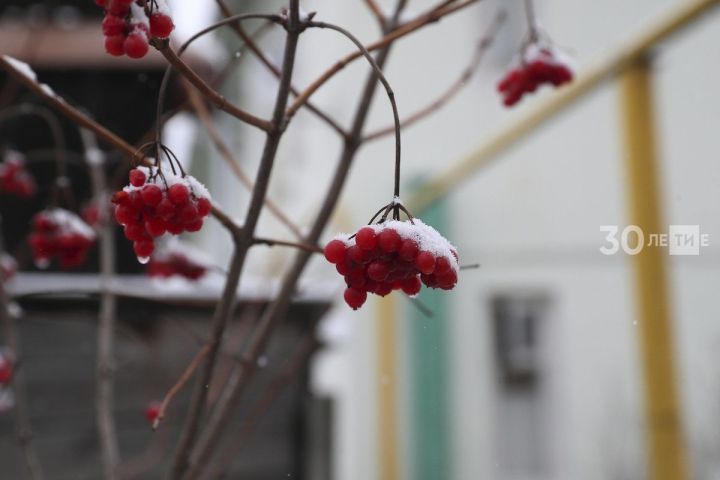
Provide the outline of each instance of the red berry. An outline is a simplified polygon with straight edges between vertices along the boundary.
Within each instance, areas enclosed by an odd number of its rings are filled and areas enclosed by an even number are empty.
[[[188,203],[190,199],[190,191],[184,184],[178,183],[171,186],[168,190],[168,197],[171,202],[176,205],[182,206]]]
[[[344,242],[338,239],[334,239],[327,244],[324,249],[324,254],[329,263],[338,264],[345,261],[346,256],[347,248]]]
[[[383,263],[377,262],[372,262],[368,267],[367,272],[367,276],[371,279],[377,282],[382,282],[387,278],[389,273],[389,269],[387,265]]]
[[[134,29],[126,38],[124,44],[125,53],[126,53],[128,57],[136,59],[144,57],[147,53],[149,49],[148,40],[144,32],[138,29]]]
[[[397,251],[400,247],[402,240],[400,236],[393,228],[387,228],[382,230],[378,236],[378,244],[382,250],[389,253]]]
[[[160,187],[154,184],[146,184],[142,189],[140,193],[144,203],[147,205],[154,207],[158,205],[162,201],[163,197],[163,193]]]
[[[436,260],[432,253],[426,251],[422,251],[416,256],[415,264],[419,271],[427,275],[433,273],[436,264]]]
[[[152,425],[158,417],[160,413],[160,404],[157,402],[152,402],[145,408],[145,417],[148,422]]]
[[[105,4],[106,9],[110,14],[118,16],[122,16],[126,15],[129,10],[129,4],[123,1],[119,0],[106,0],[106,6]]]
[[[200,230],[202,228],[203,224],[203,219],[201,218],[196,218],[196,219],[190,222],[185,224],[184,227],[188,232],[196,232]]]
[[[412,296],[416,295],[420,292],[422,284],[420,278],[416,275],[412,277],[402,281],[402,289],[407,295]]]
[[[162,218],[158,217],[152,217],[145,220],[144,226],[147,233],[153,237],[158,237],[163,235],[166,231],[165,222]]]
[[[128,240],[135,241],[139,241],[148,240],[151,238],[149,234],[146,230],[143,224],[136,223],[132,223],[125,226],[124,231],[125,235]]]
[[[140,258],[145,258],[150,257],[154,250],[154,242],[151,240],[142,240],[138,241],[135,241],[133,246],[135,254]]]
[[[367,298],[367,292],[356,288],[350,287],[345,290],[344,294],[344,298],[347,304],[354,310],[356,310],[362,306],[365,302]]]
[[[197,207],[193,203],[189,203],[183,207],[180,211],[179,216],[180,221],[185,224],[193,222],[198,219],[199,215]]]
[[[136,186],[134,187],[139,187],[145,184],[147,178],[145,173],[141,170],[137,169],[132,169],[129,174],[129,178],[131,185]]]
[[[403,260],[409,262],[413,262],[418,253],[419,248],[417,244],[414,240],[410,239],[406,239],[402,241],[401,246],[399,250],[399,257]]]
[[[349,262],[345,261],[336,264],[336,269],[339,274],[343,276],[349,275],[352,270],[351,266],[350,266]]]
[[[174,235],[177,235],[182,233],[185,229],[183,225],[174,221],[168,221],[166,225],[166,228],[168,232]],[[199,221],[202,222],[202,220]]]
[[[155,12],[150,17],[150,33],[154,36],[160,38],[167,38],[170,34],[174,28],[174,25],[171,17],[161,12]]]
[[[175,214],[175,207],[172,203],[168,198],[163,198],[156,208],[155,213],[163,219],[168,220]]]
[[[12,381],[13,372],[12,363],[4,356],[0,355],[0,385],[7,385]]]
[[[207,198],[198,198],[197,207],[199,215],[203,217],[207,216],[211,211],[212,205],[211,201]]]
[[[102,25],[103,33],[107,36],[114,36],[123,34],[126,26],[125,20],[117,16],[111,15],[106,15],[103,20]]]
[[[392,292],[393,288],[392,289],[392,284],[385,282],[381,283],[379,283],[375,290],[375,294],[380,295],[378,296],[384,297],[390,293]]]
[[[378,242],[377,234],[373,228],[369,227],[362,227],[356,234],[355,241],[357,246],[363,250],[373,250],[377,246]]]
[[[446,257],[438,257],[436,261],[436,265],[433,273],[438,276],[442,276],[449,272],[452,268],[452,267],[449,261]]]

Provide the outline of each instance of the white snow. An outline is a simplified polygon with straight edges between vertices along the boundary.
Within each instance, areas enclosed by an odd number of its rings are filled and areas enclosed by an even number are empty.
[[[147,16],[143,7],[138,5],[134,1],[131,5],[130,14],[131,12],[131,23],[134,25],[144,24],[149,30],[149,20]]]
[[[60,231],[60,233],[77,233],[88,239],[95,239],[96,237],[94,230],[77,215],[67,210],[58,208],[42,211],[43,214],[48,216],[50,220],[57,224]]]
[[[158,167],[152,167],[138,166],[136,168],[144,173],[147,179],[147,183],[154,183],[165,191],[165,185],[168,188],[176,184],[182,184],[189,188],[192,193],[198,198],[206,198],[211,201],[211,195],[204,185],[191,175],[182,176],[174,174],[170,166],[167,162],[163,162],[162,171],[162,179],[158,173]],[[129,192],[142,190],[143,186],[137,187],[130,185],[126,185],[123,190]]]
[[[96,166],[101,166],[104,162],[104,154],[99,148],[95,147],[91,147],[85,150],[85,157],[86,161],[89,165]]]
[[[26,63],[19,60],[11,56],[7,55],[2,55],[3,59],[9,63],[14,69],[26,77],[34,81],[37,81],[37,76],[33,69]]]

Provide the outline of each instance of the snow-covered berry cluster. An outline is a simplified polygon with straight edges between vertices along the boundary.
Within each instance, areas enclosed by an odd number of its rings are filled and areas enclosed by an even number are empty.
[[[36,185],[32,176],[26,168],[23,155],[18,152],[9,149],[4,156],[4,160],[0,165],[0,194],[15,195],[24,198],[32,197],[36,191]]]
[[[131,58],[143,58],[149,50],[149,37],[155,37],[163,39],[169,37],[174,27],[168,6],[165,0],[149,0],[146,7],[150,12],[149,17],[141,3],[134,0],[94,0],[97,4],[105,9],[105,15],[102,25],[103,32],[105,36],[105,48],[108,53],[115,56],[126,55]]]
[[[533,93],[541,84],[551,84],[558,87],[573,80],[574,73],[569,60],[565,54],[549,46],[542,46],[532,43],[525,48],[519,64],[508,71],[498,84],[497,88],[503,98],[504,105],[509,107],[517,103],[527,93]]]
[[[54,256],[58,256],[61,268],[72,268],[80,265],[85,261],[89,249],[95,241],[96,237],[95,232],[77,215],[67,210],[59,208],[52,208],[38,213],[34,216],[32,224],[33,230],[29,237],[29,243],[31,247],[36,265],[41,268],[47,267]]]
[[[6,281],[11,280],[15,275],[17,271],[17,263],[13,257],[6,253],[0,253],[0,268],[2,271],[2,278]]]
[[[166,233],[178,235],[184,232],[198,232],[202,227],[204,218],[210,213],[212,206],[209,191],[191,175],[180,176],[159,171],[157,167],[138,167],[130,171],[129,178],[130,184],[114,194],[112,201],[116,205],[114,214],[118,223],[123,225],[126,238],[134,242],[134,250],[140,262],[146,263],[155,249],[154,239]]]
[[[188,250],[184,247],[180,248],[176,245],[165,248],[154,253],[148,265],[147,272],[151,277],[167,278],[175,276],[184,278],[188,280],[195,281],[203,277],[207,272],[207,268],[206,263],[199,258],[195,253]]]
[[[344,295],[345,302],[353,309],[359,309],[366,301],[368,292],[383,296],[394,290],[401,290],[411,297],[418,294],[423,284],[431,288],[452,289],[457,284],[459,267],[456,249],[438,232],[418,219],[405,221],[394,220],[361,227],[354,236],[346,235],[339,235],[325,246],[324,253],[327,260],[336,265],[336,269],[345,279],[347,286]]]

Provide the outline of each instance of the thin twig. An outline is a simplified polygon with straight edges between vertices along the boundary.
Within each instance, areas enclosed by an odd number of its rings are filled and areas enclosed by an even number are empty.
[[[163,419],[168,406],[174,397],[191,378],[197,367],[207,354],[209,350],[209,345],[205,344],[195,355],[188,366],[179,379],[170,389],[165,396],[160,406],[157,418],[153,421],[152,429],[156,430]]]
[[[234,237],[235,247],[222,297],[217,306],[212,323],[208,354],[193,393],[187,418],[171,469],[170,479],[178,479],[184,476],[188,467],[195,468],[190,463],[190,454],[195,442],[207,401],[208,386],[212,381],[216,363],[226,325],[232,314],[236,300],[236,293],[248,250],[251,246],[255,231],[267,192],[277,150],[284,131],[283,127],[287,125],[285,114],[294,66],[299,35],[303,29],[299,16],[299,0],[289,0],[290,7],[285,24],[286,36],[282,75],[278,87],[275,104],[256,178],[255,185],[247,210],[244,228]]]
[[[253,181],[244,171],[237,160],[232,153],[229,147],[222,138],[213,121],[207,108],[195,90],[187,88],[187,93],[189,101],[198,117],[203,124],[213,144],[230,168],[233,173],[244,186],[250,190],[254,188]],[[298,226],[293,223],[287,215],[285,215],[272,199],[266,197],[265,204],[269,211],[299,239],[302,238],[302,234]],[[182,83],[186,86],[186,81]]]
[[[16,364],[13,369],[12,385],[15,396],[15,418],[16,436],[23,460],[24,470],[28,478],[34,480],[41,480],[43,476],[41,465],[34,445],[32,432],[27,417],[28,408],[25,393],[24,374],[21,368],[17,368],[17,363],[20,358],[20,346],[14,318],[9,309],[9,299],[5,287],[6,281],[2,267],[0,270],[0,323],[4,328],[6,340],[13,360]],[[0,256],[4,253],[4,241],[2,225],[2,220],[0,216]]]
[[[308,252],[321,254],[323,253],[323,249],[316,245],[313,245],[302,243],[288,241],[273,239],[256,237],[254,240],[254,244],[270,246],[284,246],[298,249],[308,251]]]
[[[227,422],[233,406],[243,392],[254,372],[257,360],[263,352],[276,324],[285,313],[296,290],[296,284],[305,267],[312,256],[310,252],[300,250],[297,254],[292,266],[284,278],[277,297],[264,312],[253,333],[250,342],[243,355],[244,360],[234,368],[209,418],[204,432],[192,454],[194,468],[186,480],[195,480],[197,474],[209,462]],[[323,202],[305,242],[316,245],[336,206],[359,146],[363,130],[378,83],[377,75],[372,70],[365,84],[354,118],[349,137],[344,144],[336,170]],[[376,64],[382,68],[387,60],[392,42],[389,43],[377,53]],[[388,25],[388,30],[394,28],[405,4],[405,0],[399,0],[393,16]]]
[[[281,69],[269,59],[267,55],[261,50],[252,36],[247,34],[239,21],[234,21],[230,26],[262,64],[272,73],[279,78],[281,73]],[[315,105],[308,101],[304,106],[322,120],[342,137],[346,138],[348,134],[342,126],[335,120]],[[215,0],[225,18],[234,16],[232,11],[224,0]],[[290,91],[293,96],[298,96],[299,92],[291,83]]]
[[[462,2],[445,6],[440,8],[434,9],[404,24],[397,28],[392,29],[381,39],[365,47],[367,51],[371,52],[383,48],[396,40],[416,31],[429,24],[435,22],[448,15],[458,11],[466,7],[479,2],[481,0],[467,0]],[[358,51],[349,54],[337,62],[307,87],[295,100],[288,109],[288,116],[292,117],[303,104],[323,85],[331,78],[340,71],[355,60],[362,57],[364,54]]]
[[[110,288],[115,274],[115,246],[114,229],[108,213],[109,193],[106,186],[104,166],[104,155],[98,147],[94,134],[86,129],[81,129],[80,133],[87,165],[89,170],[94,200],[97,206],[99,218],[98,227],[100,242],[99,252],[101,289],[97,338],[96,395],[96,417],[102,455],[105,479],[117,479],[117,468],[121,461],[114,416],[114,382],[115,362],[114,353],[117,298]]]
[[[131,158],[136,160],[137,149],[122,139],[113,132],[89,117],[59,97],[47,91],[36,81],[19,70],[1,54],[0,56],[0,68],[6,71],[16,80],[28,88],[53,108],[78,126],[88,129],[100,138]],[[221,209],[214,205],[212,211],[214,217],[228,230],[235,235],[242,229],[225,213]],[[151,166],[146,157],[140,160],[145,166]]]
[[[479,41],[470,62],[461,73],[458,79],[454,82],[440,95],[427,105],[401,120],[401,127],[406,128],[426,118],[444,106],[458,94],[467,85],[478,69],[486,52],[493,43],[501,26],[504,22],[507,16],[506,11],[502,10],[497,14],[493,23],[488,31]],[[363,139],[363,143],[372,141],[394,132],[394,125],[389,125],[367,134]]]
[[[373,0],[364,0],[364,2],[373,15],[376,19],[380,26],[383,28],[387,20],[384,13],[377,3]]]

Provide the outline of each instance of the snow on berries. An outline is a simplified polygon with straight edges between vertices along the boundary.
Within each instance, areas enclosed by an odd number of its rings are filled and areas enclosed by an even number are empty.
[[[210,195],[206,188],[191,175],[180,176],[159,171],[157,167],[138,167],[130,171],[129,178],[130,184],[114,194],[112,201],[115,205],[115,218],[119,224],[123,225],[126,238],[133,242],[134,251],[141,263],[146,263],[154,252],[155,246],[154,240],[166,233],[178,235],[184,232],[197,232],[202,228],[204,219],[210,212],[212,207]]]
[[[147,273],[152,277],[159,278],[180,277],[192,281],[196,281],[203,277],[208,271],[206,259],[202,259],[200,254],[190,249],[186,246],[178,244],[171,244],[153,254],[148,266]]]
[[[34,179],[25,166],[24,156],[18,152],[9,149],[5,154],[3,162],[0,165],[0,194],[13,195],[23,198],[29,198],[35,195],[36,189],[36,185]]]
[[[169,8],[165,0],[148,0],[146,9],[150,12],[149,16],[141,2],[134,0],[96,0],[96,4],[105,8],[105,16],[102,23],[102,27],[105,38],[105,47],[107,52],[114,56],[126,55],[131,58],[143,58],[149,50],[149,38],[154,37],[162,39],[168,38],[174,28]]]
[[[536,43],[531,43],[524,48],[519,64],[509,70],[498,84],[497,88],[503,98],[504,105],[509,107],[519,102],[526,93],[532,93],[543,84],[550,84],[558,87],[573,80],[574,74],[569,60],[566,54],[550,46]]]
[[[419,293],[423,284],[428,287],[450,290],[457,284],[459,267],[456,249],[432,227],[415,218],[407,221],[392,220],[362,227],[353,235],[339,235],[324,247],[325,258],[336,266],[338,273],[344,277],[347,285],[344,295],[345,302],[352,308],[356,310],[365,303],[368,293],[385,296],[394,290],[400,290],[412,297]]]
[[[59,208],[51,208],[40,212],[35,215],[32,222],[33,230],[28,239],[36,265],[40,268],[46,268],[53,258],[57,257],[62,268],[71,268],[79,266],[85,261],[88,251],[97,238],[92,228],[88,225],[77,215],[67,210]]]

